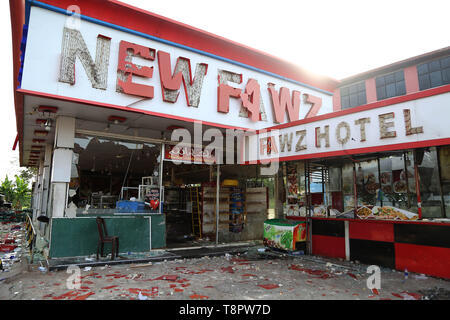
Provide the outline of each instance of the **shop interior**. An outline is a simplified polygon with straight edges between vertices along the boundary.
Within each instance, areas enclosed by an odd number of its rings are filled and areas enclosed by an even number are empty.
[[[166,246],[192,245],[199,239],[214,241],[216,233],[216,179],[217,165],[178,163],[172,160],[161,160],[161,144],[133,141],[76,134],[69,190],[69,207],[77,216],[105,214],[135,214],[164,213],[166,220]],[[449,146],[420,149],[359,155],[344,157],[285,162],[283,166],[286,200],[284,210],[285,216],[308,216],[344,218],[369,218],[414,220],[418,218],[418,195],[420,195],[422,218],[431,219],[450,217],[450,181]],[[239,234],[248,226],[246,212],[274,208],[273,178],[263,178],[258,175],[258,165],[220,165],[219,229]],[[248,200],[247,189],[264,188],[258,191],[261,197]],[[265,208],[249,209],[250,203],[267,202]],[[161,180],[163,195],[159,195]],[[418,176],[418,192],[416,184],[416,172]]]
[[[308,211],[311,216],[341,218],[369,218],[414,220],[418,219],[418,201],[415,176],[416,174],[415,161],[417,165],[418,181],[422,212],[422,218],[433,219],[445,218],[450,216],[450,193],[448,172],[450,168],[448,159],[449,147],[432,147],[411,151],[400,151],[359,155],[348,157],[318,159],[285,163],[285,172],[286,193],[285,216],[307,216]]]
[[[122,200],[139,199],[139,185],[145,185],[157,189],[159,184],[160,158],[161,146],[157,144],[128,141],[101,137],[81,135],[76,135],[74,145],[69,196],[69,205],[75,205],[77,214],[110,214],[118,212],[118,201]],[[141,208],[142,213],[155,212],[149,205]]]
[[[169,160],[164,162],[163,176],[164,192],[164,213],[166,217],[166,242],[168,247],[199,245],[199,238],[201,244],[215,241],[216,233],[216,200],[217,166],[215,165],[177,163]],[[273,179],[257,177],[258,168],[254,166],[230,165],[220,165],[219,224],[219,230],[239,234],[246,228],[246,214],[250,207],[251,197],[256,195],[247,195],[248,188],[261,188],[267,191],[271,190],[273,199]],[[267,215],[267,203],[265,215]]]
[[[91,215],[146,214],[163,212],[166,220],[166,247],[174,247],[198,245],[198,241],[215,241],[216,225],[215,213],[216,209],[216,198],[217,166],[205,164],[189,164],[165,159],[161,165],[161,144],[76,134],[75,141],[69,195],[69,208],[73,209],[77,216]],[[273,207],[273,179],[258,177],[258,166],[220,165],[220,223],[219,230],[225,229],[234,233],[241,233],[246,227],[246,188],[264,188],[264,199],[270,188]],[[269,201],[264,200],[264,209],[266,214]],[[153,192],[153,201],[147,197],[149,191]],[[161,180],[163,193],[161,198],[159,194]],[[163,205],[151,207],[156,203]],[[162,167],[162,176],[159,175]]]

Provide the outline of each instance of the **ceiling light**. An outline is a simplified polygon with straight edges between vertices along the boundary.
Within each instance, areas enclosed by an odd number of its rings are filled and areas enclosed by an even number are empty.
[[[127,118],[116,116],[109,116],[108,119],[108,121],[113,123],[117,125],[117,124],[125,122],[127,119]]]
[[[35,130],[34,135],[37,136],[47,136],[48,134],[48,132],[47,131]]]
[[[40,125],[40,127],[44,127],[45,124],[47,120],[45,119],[36,119],[36,124]]]
[[[41,112],[46,113],[44,112],[51,113],[57,113],[58,109],[57,107],[49,106],[39,106],[38,111]]]
[[[44,126],[45,126],[45,130],[48,131],[52,130],[51,129],[52,124],[52,120],[51,119],[47,119]]]

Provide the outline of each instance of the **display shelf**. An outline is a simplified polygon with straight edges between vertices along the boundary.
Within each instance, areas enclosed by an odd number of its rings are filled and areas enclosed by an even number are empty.
[[[203,197],[204,200],[214,200],[217,198],[215,197]],[[228,199],[228,197],[220,197],[219,195],[219,199]]]
[[[115,208],[118,197],[116,196],[103,195],[95,194],[91,194],[90,204],[92,208],[102,209],[107,208]]]
[[[223,224],[228,223],[226,224],[231,223],[235,223],[235,221],[233,220],[223,220],[219,221],[219,224]]]
[[[238,224],[247,223],[247,215],[248,213],[252,215],[261,214],[267,209],[267,187],[247,188],[238,188],[240,191],[233,190],[234,187],[220,187],[219,203],[220,207],[219,218],[219,230],[222,231],[226,230],[232,232],[232,225],[230,228],[230,224]],[[216,188],[208,187],[203,187],[203,197],[201,201],[204,209],[204,215],[208,216],[208,222],[203,222],[203,227],[216,231]],[[232,201],[231,198],[234,193],[237,197],[236,201]],[[233,209],[235,211],[242,211],[239,213],[232,213]],[[226,205],[229,209],[224,210]],[[228,218],[232,215],[233,219]]]

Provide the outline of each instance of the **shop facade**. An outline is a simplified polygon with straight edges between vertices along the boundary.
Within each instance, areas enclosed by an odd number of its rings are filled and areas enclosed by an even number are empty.
[[[449,217],[450,193],[448,176],[449,170],[448,107],[450,84],[450,50],[446,48],[345,79],[339,84],[334,93],[334,113],[269,128],[252,137],[254,149],[249,163],[255,163],[256,154],[262,158],[280,162],[285,189],[283,193],[283,207],[284,217],[289,220],[306,222],[309,236],[308,251],[312,254],[344,259],[383,266],[399,270],[407,270],[445,278],[449,278],[450,253],[449,248]]]
[[[122,4],[102,1],[81,1],[75,5],[67,1],[11,1],[15,54],[15,84],[18,143],[22,164],[39,168],[39,172],[33,195],[33,219],[49,244],[47,256],[53,258],[89,255],[96,251],[98,234],[95,220],[99,215],[106,220],[108,231],[120,237],[120,252],[145,252],[155,249],[189,245],[189,240],[204,239],[201,244],[261,239],[263,222],[267,219],[273,177],[261,176],[258,165],[244,165],[247,136],[259,128],[304,117],[298,113],[300,103],[313,111],[311,115],[332,112],[332,90],[336,81],[325,78],[310,78],[307,73],[281,61],[219,37]],[[296,90],[292,111],[271,113],[271,100],[281,102],[292,90]],[[319,100],[320,108],[310,108]],[[300,92],[306,97],[300,102]]]
[[[79,1],[75,7],[68,1],[44,1],[11,2],[15,76],[15,100],[21,165],[37,167],[39,171],[33,194],[33,220],[49,243],[47,257],[54,258],[89,255],[96,251],[97,241],[96,216],[104,216],[110,232],[120,237],[120,252],[142,252],[181,245],[192,239],[208,239],[213,243],[262,239],[263,225],[272,207],[274,217],[306,222],[308,232],[306,246],[308,253],[359,261],[450,278],[450,230],[446,220],[450,214],[449,150],[450,134],[448,123],[450,96],[448,49],[413,58],[340,81],[314,75],[271,56],[168,19],[117,2]],[[47,224],[37,219],[42,216],[49,218]]]

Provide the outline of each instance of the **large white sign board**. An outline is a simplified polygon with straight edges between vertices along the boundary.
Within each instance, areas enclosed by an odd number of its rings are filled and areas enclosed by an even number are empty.
[[[281,160],[324,157],[341,155],[342,156],[358,153],[376,152],[386,150],[405,149],[423,146],[446,144],[450,143],[450,93],[445,93],[415,100],[343,115],[326,119],[297,125],[268,131],[264,130],[258,134],[249,137],[247,161],[268,160]]]
[[[66,29],[68,17],[63,14],[32,6],[31,9],[24,67],[21,89],[109,105],[141,110],[150,113],[156,113],[162,116],[196,120],[238,128],[260,129],[291,121],[295,118],[302,119],[312,114],[313,100],[317,102],[313,115],[319,115],[332,112],[332,96],[324,91],[318,90],[262,72],[186,49],[178,47],[82,20],[78,32],[70,34]],[[172,77],[178,61],[189,63],[193,79],[197,68],[205,67],[205,73],[200,91],[194,88],[191,94],[200,99],[197,106],[188,106],[185,86],[181,85],[176,102],[164,101],[160,62],[170,56],[170,71]],[[120,69],[120,50],[128,54],[128,48],[136,44],[133,57],[130,53],[128,62],[153,69],[151,77],[144,77],[133,75],[128,81],[155,89],[152,98],[127,93],[118,89],[118,69]],[[236,93],[223,101],[230,104],[228,112],[218,112],[218,90],[220,81],[245,95],[247,87],[259,89],[261,118],[256,121],[243,113],[243,96]],[[99,79],[81,62],[81,57],[88,61],[89,57],[104,71],[100,76],[107,78]],[[282,109],[281,121],[276,121],[273,104],[274,96],[268,89],[273,86]],[[62,65],[70,68],[71,58],[75,59],[73,79],[69,79],[73,75],[62,72]],[[143,58],[137,54],[137,48],[148,48],[152,59]],[[290,113],[285,104],[299,107]],[[73,45],[78,45],[80,55],[76,57]],[[284,86],[288,95],[282,96],[281,91]],[[165,80],[169,89],[171,77]],[[240,83],[236,83],[236,75],[240,75]],[[93,83],[94,78],[99,82],[95,87]],[[88,51],[81,52],[84,44]],[[246,98],[251,102],[251,98],[248,94]],[[100,54],[99,61],[95,60]],[[221,91],[226,92],[226,88]]]

